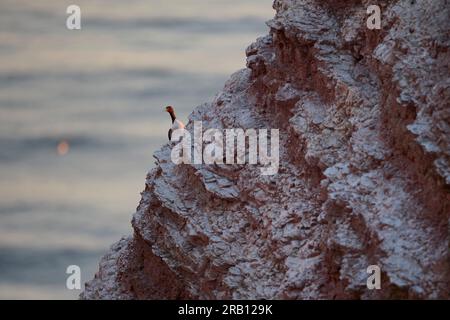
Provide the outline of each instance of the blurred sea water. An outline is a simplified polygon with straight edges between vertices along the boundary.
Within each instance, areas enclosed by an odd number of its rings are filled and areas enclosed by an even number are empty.
[[[76,299],[80,290],[66,290],[66,267],[73,264],[81,266],[83,283],[93,277],[100,259],[112,243],[131,233],[130,221],[143,189],[146,172],[153,166],[153,152],[166,142],[170,121],[163,109],[168,103],[175,107],[179,118],[186,122],[187,116],[196,106],[213,98],[231,73],[245,66],[245,48],[259,36],[268,32],[264,22],[273,16],[272,0],[107,0],[39,0],[1,0],[0,5],[0,299]],[[66,30],[66,7],[75,3],[82,8],[82,29],[77,31]]]

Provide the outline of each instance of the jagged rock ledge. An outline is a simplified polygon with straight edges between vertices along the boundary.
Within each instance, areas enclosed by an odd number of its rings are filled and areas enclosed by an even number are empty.
[[[276,176],[261,176],[256,166],[174,165],[170,160],[170,145],[165,145],[155,154],[156,168],[149,173],[141,201],[132,221],[134,236],[120,240],[102,260],[95,278],[87,283],[82,299],[212,299],[231,298],[235,299],[412,298],[449,298],[449,220],[450,150],[449,7],[447,1],[377,1],[382,9],[382,30],[369,30],[365,26],[369,1],[275,0],[276,17],[268,22],[270,34],[259,39],[247,49],[247,68],[234,73],[214,101],[197,107],[190,116],[189,130],[193,120],[202,120],[205,128],[280,128],[280,170]],[[382,290],[366,290],[366,267],[372,264],[380,265],[382,272]]]

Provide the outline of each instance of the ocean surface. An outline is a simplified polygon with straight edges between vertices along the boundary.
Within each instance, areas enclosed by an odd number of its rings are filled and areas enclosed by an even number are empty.
[[[76,299],[82,290],[67,290],[65,269],[70,265],[80,265],[82,283],[93,277],[101,257],[113,242],[132,233],[130,222],[143,190],[146,173],[154,165],[153,152],[166,142],[170,119],[163,109],[166,105],[174,105],[179,118],[185,122],[193,108],[213,98],[231,73],[245,66],[245,48],[258,37],[267,33],[265,22],[273,17],[272,0],[57,0],[0,0],[0,299]],[[81,30],[66,30],[66,9],[71,3],[81,7]]]

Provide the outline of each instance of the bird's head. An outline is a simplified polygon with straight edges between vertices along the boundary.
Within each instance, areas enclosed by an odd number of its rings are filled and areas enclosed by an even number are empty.
[[[165,109],[165,111],[169,113],[173,113],[174,111],[174,110],[172,106],[167,106]]]

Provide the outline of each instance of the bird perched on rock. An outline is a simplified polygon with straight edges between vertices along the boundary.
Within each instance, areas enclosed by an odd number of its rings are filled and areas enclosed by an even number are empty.
[[[176,119],[176,114],[175,116],[174,108],[171,106],[167,106],[166,108],[166,112],[168,112],[171,118],[172,122],[172,126],[169,130],[168,133],[168,137],[171,142],[172,132],[177,129],[181,129],[185,128],[185,126],[180,120]]]

